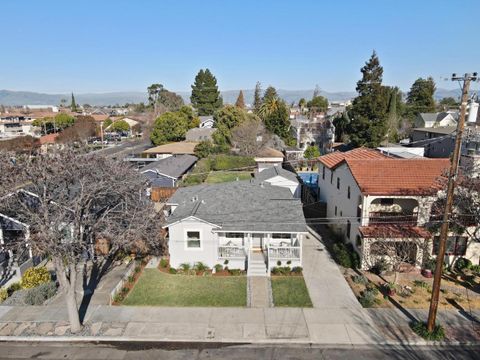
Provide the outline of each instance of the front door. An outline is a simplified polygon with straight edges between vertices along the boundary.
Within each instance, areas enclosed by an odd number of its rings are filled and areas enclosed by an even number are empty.
[[[252,249],[260,251],[262,249],[263,243],[263,235],[261,234],[252,234]]]

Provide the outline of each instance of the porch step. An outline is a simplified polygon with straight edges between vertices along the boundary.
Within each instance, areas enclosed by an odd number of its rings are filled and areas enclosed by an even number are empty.
[[[247,276],[267,276],[267,269],[266,264],[262,261],[251,261],[248,265]]]

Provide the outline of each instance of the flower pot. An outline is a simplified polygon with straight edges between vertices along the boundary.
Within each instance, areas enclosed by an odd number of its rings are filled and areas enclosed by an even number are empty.
[[[433,277],[432,272],[430,269],[422,269],[421,272],[422,275],[427,278],[431,278]]]

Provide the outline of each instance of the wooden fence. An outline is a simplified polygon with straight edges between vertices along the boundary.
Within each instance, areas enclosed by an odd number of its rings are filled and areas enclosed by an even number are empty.
[[[168,188],[159,187],[155,188],[152,188],[151,193],[151,200],[155,202],[164,202],[170,198],[175,192],[178,188]]]

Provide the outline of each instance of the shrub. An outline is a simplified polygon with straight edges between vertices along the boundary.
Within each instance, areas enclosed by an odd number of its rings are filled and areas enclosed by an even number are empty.
[[[127,294],[129,290],[127,287],[123,287],[121,290],[122,295],[123,294]]]
[[[479,273],[480,275],[480,265],[472,265],[471,268],[472,272],[473,272],[478,275]]]
[[[455,268],[457,271],[461,271],[466,269],[470,269],[472,267],[472,263],[470,260],[463,257],[462,257],[458,259],[455,264]]]
[[[184,263],[180,264],[180,269],[185,272],[187,272],[191,269],[191,265],[188,263]]]
[[[230,269],[229,271],[230,275],[232,275],[237,276],[241,274],[241,270],[239,269]]]
[[[228,265],[229,261],[227,258],[224,262],[224,265]]]
[[[15,291],[16,291],[20,290],[22,287],[20,282],[15,282],[17,283],[13,283],[7,288],[7,292],[10,297]]]
[[[341,242],[337,242],[339,243],[334,244],[332,249],[333,251],[333,256],[337,263],[346,268],[351,268],[355,269],[359,268],[360,264],[360,260],[359,256],[351,244],[345,244]]]
[[[172,274],[177,274],[177,270],[174,268],[169,268],[169,273]]]
[[[167,267],[169,263],[167,259],[161,258],[163,259],[161,259],[159,264],[161,268],[165,268]]]
[[[276,264],[278,265],[276,266],[281,266],[282,264],[282,263],[279,259]]]
[[[216,273],[217,271],[217,273],[222,271],[223,269],[223,265],[219,264],[216,264],[214,267]]]
[[[50,282],[42,284],[34,288],[30,288],[26,294],[24,300],[25,303],[29,305],[41,305],[48,299],[52,297],[56,294],[56,284],[51,281]]]
[[[436,259],[431,257],[425,261],[423,267],[428,270],[435,271],[436,265]]]
[[[377,275],[379,275],[386,271],[388,269],[388,265],[385,259],[382,258],[378,260],[370,270],[373,273]]]
[[[278,267],[274,267],[271,269],[271,273],[275,275],[281,274],[280,273],[279,269]]]
[[[294,267],[293,267],[291,271],[294,273],[302,273],[303,269],[301,266],[296,266]]]
[[[376,294],[374,291],[370,290],[366,290],[364,291],[363,291],[360,298],[359,299],[360,304],[364,307],[367,308],[371,307],[375,304],[376,298]]]
[[[427,328],[427,324],[423,322],[415,321],[414,321],[410,323],[410,325],[411,329],[418,335],[423,338],[427,340],[434,341],[440,341],[444,339],[445,337],[445,333],[443,327],[440,325],[435,325],[435,326],[432,332],[429,332]]]
[[[131,276],[128,277],[128,281],[129,283],[133,283],[135,281],[135,277],[131,275]]]
[[[202,262],[197,262],[194,267],[195,272],[196,271],[203,272],[209,270],[209,267],[205,264]]]
[[[429,286],[425,281],[419,280],[414,280],[414,283],[413,281],[414,286],[422,288],[428,288]]]
[[[352,281],[357,284],[366,285],[370,282],[369,281],[364,275],[356,275],[352,276]]]
[[[136,273],[139,273],[141,271],[141,267],[137,265],[134,269],[135,274]]]
[[[7,289],[3,288],[1,288],[0,291],[0,303],[7,299],[9,296]]]
[[[51,276],[49,271],[44,267],[28,268],[22,276],[21,285],[23,288],[28,289],[34,288],[42,284],[47,283],[51,281]]]
[[[120,303],[124,299],[123,295],[119,294],[117,294],[113,297],[113,301],[117,303]]]
[[[375,296],[379,294],[379,291],[377,287],[372,283],[368,283],[366,286],[366,291],[372,292]]]

